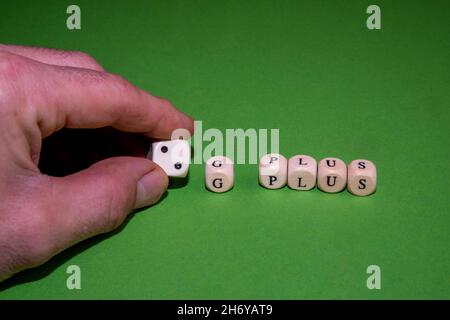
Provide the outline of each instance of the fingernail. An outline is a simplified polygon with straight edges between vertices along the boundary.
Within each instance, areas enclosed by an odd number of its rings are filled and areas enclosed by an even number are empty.
[[[168,177],[161,169],[155,168],[140,179],[137,184],[137,191],[136,196],[135,209],[144,207],[155,203],[159,200],[166,190],[168,185]]]

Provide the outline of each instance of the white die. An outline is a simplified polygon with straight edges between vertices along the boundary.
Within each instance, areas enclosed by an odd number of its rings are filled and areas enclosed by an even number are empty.
[[[163,141],[152,143],[151,150],[149,154],[149,158],[161,167],[169,177],[186,177],[188,173],[190,161],[191,153],[191,148],[188,142],[184,140],[171,140],[169,141]]]

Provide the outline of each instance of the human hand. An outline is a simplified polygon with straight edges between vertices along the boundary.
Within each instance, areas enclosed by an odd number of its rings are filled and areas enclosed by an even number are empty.
[[[134,86],[119,76],[108,73],[92,58],[82,52],[69,52],[47,49],[0,45],[0,265],[0,282],[21,270],[41,265],[59,252],[83,240],[98,234],[108,232],[119,226],[132,210],[156,203],[168,187],[168,179],[164,172],[153,162],[144,158],[124,156],[104,159],[81,171],[62,177],[44,175],[38,167],[43,139],[64,128],[101,128],[110,126],[121,131],[141,134],[149,138],[169,139],[173,130],[183,128],[193,131],[193,120],[174,108],[168,101],[153,96]]]

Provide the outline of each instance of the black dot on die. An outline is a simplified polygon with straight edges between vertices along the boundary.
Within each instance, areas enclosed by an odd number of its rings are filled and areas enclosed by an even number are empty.
[[[166,153],[168,150],[167,146],[162,146],[161,148],[161,152],[164,153]]]
[[[177,169],[177,170],[181,169],[182,165],[182,164],[178,162],[174,164],[175,169]]]

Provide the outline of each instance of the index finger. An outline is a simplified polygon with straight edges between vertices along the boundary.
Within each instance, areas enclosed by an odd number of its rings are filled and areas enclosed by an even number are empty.
[[[120,76],[100,71],[69,67],[63,67],[44,64],[33,61],[33,76],[26,78],[25,87],[32,85],[32,92],[39,96],[40,105],[33,106],[43,137],[47,136],[63,127],[74,128],[95,128],[111,126],[123,131],[141,133],[152,138],[163,139],[169,139],[173,131],[179,128],[186,129],[193,133],[193,119],[177,109],[167,100],[153,96],[130,83]],[[34,79],[33,84],[29,82]]]

